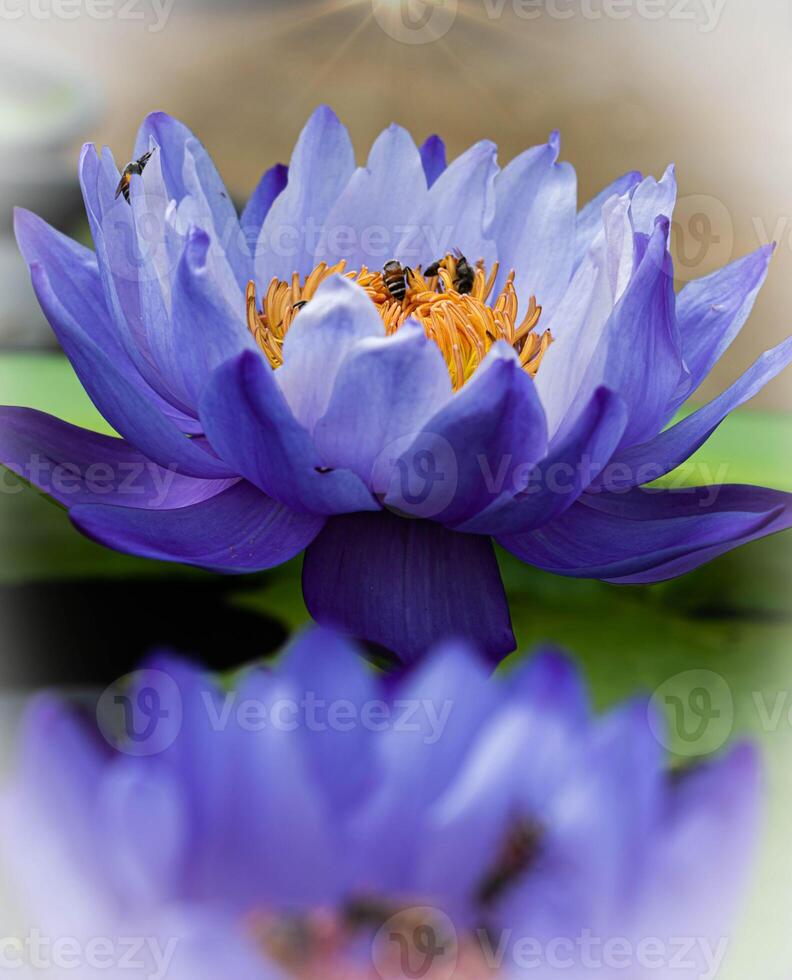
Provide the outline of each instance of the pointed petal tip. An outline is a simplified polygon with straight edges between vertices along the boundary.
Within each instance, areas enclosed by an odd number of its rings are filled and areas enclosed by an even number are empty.
[[[514,673],[517,687],[530,701],[534,701],[541,707],[552,708],[568,715],[587,716],[589,712],[589,696],[582,667],[568,652],[554,644],[542,644],[534,653],[517,667]]]
[[[565,678],[571,675],[578,676],[581,672],[579,666],[568,652],[555,644],[547,643],[538,648],[531,659],[533,664],[550,678]]]
[[[330,667],[340,674],[363,669],[363,652],[354,638],[314,622],[300,630],[288,645],[283,660],[284,665],[294,670],[303,670],[307,678],[318,665],[324,668]],[[321,657],[321,666],[315,662]]]
[[[474,645],[462,637],[455,639],[447,639],[433,645],[428,652],[427,659],[427,669],[436,671],[438,675],[446,678],[455,674],[467,674],[480,675],[489,674],[492,666]]]
[[[156,110],[147,114],[144,118],[140,128],[140,132],[148,132],[149,136],[154,138],[156,145],[160,146],[162,141],[160,134],[169,129],[174,129],[183,133],[185,138],[193,135],[189,129],[177,118],[163,110]]]
[[[33,239],[37,231],[39,231],[45,223],[38,215],[27,209],[18,206],[13,208],[13,228],[17,244],[29,267],[34,259]]]
[[[320,104],[313,112],[309,118],[307,125],[314,123],[323,124],[341,124],[340,118],[334,110],[327,104]]]
[[[430,134],[426,139],[422,145],[427,148],[445,147],[445,142],[439,134]]]
[[[139,669],[141,671],[156,671],[166,674],[174,679],[186,675],[203,675],[204,671],[186,656],[168,648],[162,648],[150,652],[141,663]]]
[[[742,788],[751,787],[757,796],[761,789],[764,777],[764,769],[762,755],[758,747],[750,742],[742,742],[733,747],[721,764],[726,767],[727,771]]]
[[[665,215],[661,214],[656,216],[654,223],[655,234],[656,233],[661,230],[663,238],[667,238],[668,234],[670,230],[671,222],[670,218]]]

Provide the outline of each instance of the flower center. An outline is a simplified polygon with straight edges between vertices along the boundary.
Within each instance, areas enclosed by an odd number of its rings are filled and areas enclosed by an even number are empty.
[[[507,826],[499,849],[471,896],[471,912],[477,913],[478,924],[458,932],[449,916],[433,905],[416,902],[411,904],[368,895],[352,897],[337,907],[287,911],[272,909],[257,909],[245,920],[246,931],[269,960],[279,963],[288,976],[301,980],[402,980],[409,976],[435,980],[491,980],[504,976],[489,952],[500,947],[502,938],[495,926],[499,902],[533,870],[542,853],[543,829],[535,820],[516,815]]]
[[[295,273],[290,283],[273,278],[258,310],[255,283],[250,282],[247,289],[247,322],[252,333],[274,369],[282,365],[284,338],[301,309],[312,299],[322,282],[334,274],[343,274],[363,287],[381,315],[388,335],[394,334],[410,317],[422,325],[428,337],[436,343],[446,360],[454,389],[458,390],[468,381],[495,342],[502,339],[516,350],[523,368],[534,377],[553,338],[549,331],[535,332],[542,311],[532,296],[525,316],[519,321],[513,270],[493,303],[488,303],[500,268],[496,262],[488,274],[480,261],[474,269],[460,253],[446,257],[426,270],[402,268],[396,261],[387,263],[382,271],[361,270],[347,272],[344,260],[332,266],[321,262],[303,282]]]
[[[300,980],[402,980],[406,977],[420,977],[428,980],[493,980],[500,972],[489,963],[479,943],[471,936],[458,937],[452,924],[443,913],[430,907],[389,907],[376,900],[360,899],[337,911],[328,909],[289,914],[255,913],[246,921],[247,931],[267,958],[280,966],[287,976]]]

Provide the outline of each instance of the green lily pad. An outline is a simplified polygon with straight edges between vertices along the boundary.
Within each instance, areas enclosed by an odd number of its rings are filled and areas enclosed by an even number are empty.
[[[59,417],[73,424],[99,432],[114,434],[112,429],[91,402],[66,357],[58,352],[37,353],[8,352],[0,354],[0,404],[30,407]]]

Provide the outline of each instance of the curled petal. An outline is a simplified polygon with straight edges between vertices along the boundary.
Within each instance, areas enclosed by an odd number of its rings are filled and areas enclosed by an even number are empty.
[[[496,535],[513,534],[532,530],[556,518],[573,504],[607,465],[620,441],[627,421],[626,406],[620,397],[602,387],[596,391],[589,404],[567,435],[552,444],[547,456],[532,468],[525,485],[506,491],[481,513],[460,526],[459,530]]]
[[[677,299],[677,313],[682,351],[689,374],[669,405],[669,416],[693,393],[738,334],[746,321],[767,275],[775,247],[766,246],[707,277],[689,283],[682,289]]]
[[[146,456],[166,468],[176,468],[185,475],[208,478],[226,478],[236,475],[219,460],[183,434],[136,385],[124,376],[104,350],[88,337],[58,301],[44,269],[36,263],[30,268],[33,284],[41,306],[51,323],[58,324],[59,339],[80,380],[94,403],[113,428]]]
[[[586,496],[555,521],[529,534],[500,536],[497,541],[521,559],[557,574],[632,584],[655,582],[681,575],[742,544],[792,526],[792,497],[785,493],[752,486],[725,485],[681,490],[634,489],[626,493],[603,493]]]
[[[245,352],[216,371],[208,384],[201,403],[201,414],[210,443],[221,458],[269,496],[301,512],[317,514],[327,514],[377,509],[377,505],[360,479],[348,470],[332,470],[317,452],[307,431],[294,417],[270,369],[260,354]]]
[[[621,177],[605,188],[582,208],[576,218],[576,235],[574,269],[579,267],[592,244],[603,227],[602,213],[604,205],[614,197],[621,197],[630,193],[640,182],[642,178],[640,172],[631,171]]]
[[[253,572],[273,567],[291,559],[312,541],[323,525],[323,518],[297,513],[267,497],[249,483],[240,482],[214,497],[193,505],[173,510],[144,510],[95,504],[80,504],[70,511],[71,520],[84,533],[100,543],[119,551],[159,560],[170,561],[228,572]]]
[[[504,488],[519,485],[520,475],[545,456],[547,449],[546,421],[532,379],[521,367],[513,350],[503,343],[496,343],[471,380],[450,399],[426,425],[417,438],[392,461],[383,458],[381,472],[374,475],[387,486],[386,504],[395,510],[415,516],[427,517],[447,525],[457,525],[475,516],[491,503]]]
[[[187,506],[216,495],[235,483],[237,479],[196,479],[163,467],[148,459],[126,441],[76,427],[49,415],[28,408],[0,407],[0,462],[29,482],[67,507],[85,503],[96,503],[146,509],[172,509]]]
[[[361,340],[384,336],[384,325],[375,307],[362,288],[342,276],[333,276],[322,284],[311,302],[302,310],[287,334],[283,346],[284,365],[277,371],[277,381],[296,418],[310,433],[327,410],[338,372],[347,357]]]
[[[450,377],[439,347],[427,338],[422,327],[408,323],[393,337],[364,339],[341,366],[327,411],[317,424],[314,434],[316,445],[328,465],[347,468],[355,473],[370,487],[375,487],[375,471],[384,454],[402,451],[406,440],[411,440],[451,396]]]
[[[700,448],[729,414],[752,398],[773,378],[786,368],[792,360],[792,337],[772,350],[766,352],[728,389],[712,401],[648,442],[631,448],[613,458],[612,466],[623,474],[619,479],[620,487],[625,488],[649,482],[669,473],[684,462]]]

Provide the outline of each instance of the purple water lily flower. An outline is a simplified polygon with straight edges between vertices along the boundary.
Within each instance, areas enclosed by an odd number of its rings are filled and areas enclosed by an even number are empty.
[[[234,572],[267,569],[306,550],[302,588],[313,618],[384,645],[409,662],[442,637],[467,635],[496,660],[515,646],[492,539],[527,563],[564,575],[643,584],[679,575],[742,543],[790,526],[790,497],[769,489],[739,486],[647,493],[642,486],[671,471],[697,450],[730,411],[751,397],[792,359],[790,340],[764,355],[723,394],[682,421],[666,427],[741,329],[767,272],[772,249],[766,247],[675,294],[668,243],[676,190],[673,168],[659,181],[627,173],[577,212],[575,172],[559,156],[558,134],[498,169],[495,145],[481,141],[447,166],[442,142],[434,137],[420,148],[396,125],[378,137],[365,167],[356,168],[349,135],[331,111],[323,107],[307,122],[290,163],[266,172],[240,219],[206,151],[185,127],[162,113],[145,120],[134,152],[140,161],[125,185],[109,151],[85,147],[79,170],[96,252],[65,238],[28,212],[17,212],[15,230],[41,304],[91,398],[122,439],[104,438],[27,409],[3,408],[0,460],[67,506],[76,527],[107,546],[148,557]]]
[[[81,956],[79,977],[93,977],[90,940],[104,939],[104,973],[132,937],[144,977],[187,979],[296,977],[306,980],[480,979],[529,975],[535,977],[713,977],[728,947],[731,924],[753,848],[758,797],[757,761],[751,747],[738,747],[723,758],[672,777],[665,765],[661,723],[643,699],[598,717],[591,715],[581,677],[571,662],[555,651],[539,652],[506,677],[490,677],[487,662],[459,644],[446,644],[404,678],[382,682],[342,637],[318,629],[299,638],[272,671],[253,669],[229,690],[172,655],[154,656],[129,687],[113,687],[99,703],[126,709],[102,718],[104,736],[48,695],[32,704],[20,739],[19,766],[0,807],[0,852],[10,874],[18,937],[72,937],[72,962]]]

